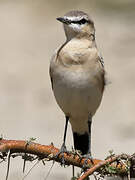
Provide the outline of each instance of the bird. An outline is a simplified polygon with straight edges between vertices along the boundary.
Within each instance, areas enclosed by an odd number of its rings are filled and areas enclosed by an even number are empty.
[[[55,18],[63,24],[66,40],[55,52],[52,57],[50,62],[50,66],[49,70],[53,93],[57,103],[65,115],[65,125],[63,141],[60,152],[66,152],[66,147],[65,143],[66,139],[68,123],[70,122],[72,128],[74,145],[75,150],[79,150],[82,155],[87,155],[91,158],[91,130],[92,118],[96,112],[101,102],[103,95],[105,84],[105,72],[103,59],[98,50],[95,39],[95,29],[94,22],[88,14],[82,11],[78,10],[72,10],[67,13],[63,16]]]

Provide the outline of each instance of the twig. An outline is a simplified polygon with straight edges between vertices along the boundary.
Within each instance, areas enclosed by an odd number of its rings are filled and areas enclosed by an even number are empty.
[[[83,180],[87,177],[92,174],[96,171],[97,171],[102,167],[106,165],[110,164],[118,159],[123,157],[123,153],[122,155],[118,155],[113,157],[111,157],[108,159],[100,162],[89,169],[84,173],[82,173],[84,174],[77,179],[79,180]]]

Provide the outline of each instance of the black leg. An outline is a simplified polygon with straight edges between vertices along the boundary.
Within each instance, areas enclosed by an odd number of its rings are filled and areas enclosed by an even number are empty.
[[[60,150],[57,154],[56,157],[58,157],[61,153],[62,155],[62,160],[61,164],[65,164],[64,155],[65,151],[66,153],[67,151],[65,144],[67,131],[68,124],[69,118],[70,117],[66,116],[66,122],[65,126],[64,133],[63,143]]]
[[[63,144],[65,146],[66,137],[68,124],[69,118],[70,117],[66,116],[66,121],[64,133]]]
[[[89,145],[88,148],[89,146],[88,150],[88,154],[92,155],[91,154],[91,125],[92,123],[91,114],[88,118],[88,131],[89,137],[88,135],[89,139]]]
[[[83,169],[86,169],[88,160],[89,158],[93,164],[93,161],[91,155],[91,128],[92,120],[91,115],[89,115],[88,120],[88,150],[86,154],[82,156],[86,158],[85,163],[84,161]]]

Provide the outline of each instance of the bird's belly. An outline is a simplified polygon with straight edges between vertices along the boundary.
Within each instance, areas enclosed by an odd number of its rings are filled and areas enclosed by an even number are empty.
[[[93,77],[90,76],[89,73],[88,73],[81,71],[66,71],[62,73],[57,75],[57,77],[54,81],[53,83],[54,93],[56,100],[58,104],[65,114],[71,117],[72,118],[79,118],[77,117],[83,118],[89,115],[90,113],[91,115],[95,114],[96,110],[98,107],[100,103],[102,97],[102,93],[95,83],[93,81]]]

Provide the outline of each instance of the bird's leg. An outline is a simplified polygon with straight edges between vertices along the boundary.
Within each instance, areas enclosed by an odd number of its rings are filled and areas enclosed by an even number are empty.
[[[91,153],[91,129],[92,119],[90,114],[88,117],[88,141],[89,147],[88,145],[88,150],[87,154],[86,154],[82,156],[86,158],[86,159],[84,163],[84,168],[83,166],[84,170],[87,166],[87,162],[89,158],[93,163]]]
[[[89,149],[88,147],[88,153],[87,153],[91,158],[91,126],[92,122],[91,115],[89,115],[88,120],[88,127],[89,141],[89,147],[88,145]]]
[[[67,130],[69,118],[70,117],[66,116],[66,120],[64,132],[63,144],[62,145],[59,152],[57,153],[56,157],[57,157],[61,154],[63,154],[62,159],[62,164],[66,163],[65,162],[64,159],[64,153],[68,151],[67,150],[65,145]]]
[[[66,116],[66,121],[64,133],[63,143],[60,150],[62,152],[66,152],[67,150],[65,144],[67,131],[68,124],[69,118],[70,117]]]

